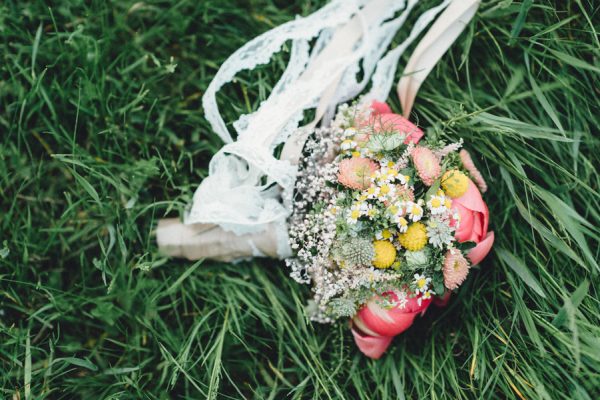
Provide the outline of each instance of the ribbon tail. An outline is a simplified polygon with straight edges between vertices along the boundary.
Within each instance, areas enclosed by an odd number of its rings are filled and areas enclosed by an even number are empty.
[[[436,64],[462,32],[474,15],[479,5],[479,0],[454,0],[438,18],[427,33],[419,43],[409,60],[397,87],[398,95],[402,105],[404,118],[409,116],[417,93],[422,83]]]

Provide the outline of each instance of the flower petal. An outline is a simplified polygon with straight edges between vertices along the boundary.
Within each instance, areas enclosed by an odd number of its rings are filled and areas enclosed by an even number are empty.
[[[453,202],[460,204],[466,208],[475,211],[487,214],[487,208],[477,187],[470,179],[469,181],[468,188],[464,195],[453,200]]]
[[[417,297],[408,298],[404,308],[396,307],[389,309],[383,308],[378,304],[378,298],[374,297],[364,306],[360,309],[354,319],[355,323],[365,332],[374,333],[381,336],[394,336],[403,332],[409,328],[413,323],[415,318],[419,313],[423,313],[431,303],[431,299],[421,299],[421,303]],[[385,294],[390,296],[392,300],[396,301],[397,297],[392,291]]]
[[[384,102],[379,102],[374,100],[371,105],[372,115],[388,114],[392,113],[392,111],[390,107]]]
[[[493,231],[489,231],[486,236],[485,239],[480,242],[473,248],[468,252],[467,256],[473,265],[477,265],[484,259],[491,249],[494,241],[495,236]]]
[[[474,218],[473,213],[462,205],[454,201],[453,200],[452,208],[458,212],[460,216],[460,220],[459,227],[456,231],[455,236],[458,242],[463,242],[469,240],[473,229]]]
[[[393,338],[394,337],[378,336],[372,336],[363,334],[358,331],[352,327],[351,331],[354,337],[354,341],[361,352],[368,357],[372,359],[378,359],[382,356],[389,346]]]
[[[417,144],[424,134],[423,131],[407,119],[397,114],[382,114],[376,116],[374,119],[373,124],[375,132],[386,130],[395,130],[407,135],[405,142],[407,144],[411,142]]]

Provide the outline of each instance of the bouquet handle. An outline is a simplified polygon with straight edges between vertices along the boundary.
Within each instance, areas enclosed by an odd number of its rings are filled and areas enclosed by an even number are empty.
[[[210,224],[184,224],[178,218],[160,219],[156,231],[157,243],[162,253],[172,257],[181,257],[193,260],[204,258],[227,262],[250,257],[277,257],[277,245],[276,228],[270,227],[259,233],[240,235],[226,231],[218,225]]]

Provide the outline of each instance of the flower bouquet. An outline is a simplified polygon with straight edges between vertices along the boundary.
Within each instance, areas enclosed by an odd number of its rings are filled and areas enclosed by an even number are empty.
[[[494,233],[488,231],[489,213],[481,195],[488,187],[461,142],[448,144],[440,140],[423,140],[423,131],[403,117],[393,113],[387,104],[375,102],[370,107],[342,105],[330,129],[317,130],[307,143],[305,161],[299,173],[296,188],[295,207],[290,226],[291,245],[296,257],[286,259],[293,278],[299,282],[311,284],[314,295],[310,312],[313,319],[322,322],[331,322],[341,318],[350,318],[354,338],[361,351],[371,358],[379,358],[389,345],[393,337],[409,328],[418,314],[423,314],[432,302],[443,305],[448,301],[451,292],[459,288],[469,273],[470,267],[479,263],[489,251],[494,241]],[[336,154],[333,159],[326,154]]]
[[[248,42],[224,62],[203,95],[203,110],[215,133],[226,143],[210,161],[208,176],[204,178],[182,220],[172,218],[159,221],[156,240],[162,253],[194,259],[209,258],[224,261],[263,256],[285,259],[295,280],[312,285],[314,296],[310,314],[315,321],[328,322],[349,317],[356,343],[366,356],[380,358],[394,336],[409,328],[417,314],[425,312],[432,302],[443,304],[465,279],[471,266],[477,264],[489,250],[495,237],[488,230],[488,210],[480,195],[487,187],[462,144],[422,139],[424,133],[407,119],[420,86],[478,9],[479,0],[444,0],[420,14],[399,45],[386,52],[419,0],[333,0],[318,11],[275,28]],[[219,111],[215,94],[241,70],[249,70],[267,62],[288,41],[292,43],[288,66],[271,93],[252,114],[243,115],[232,124],[237,134],[235,141]],[[428,28],[427,33],[421,38],[408,61],[397,88],[405,117],[396,114],[384,103],[390,91],[401,55]],[[314,119],[300,126],[305,110],[314,110]],[[340,106],[361,94],[360,102]]]

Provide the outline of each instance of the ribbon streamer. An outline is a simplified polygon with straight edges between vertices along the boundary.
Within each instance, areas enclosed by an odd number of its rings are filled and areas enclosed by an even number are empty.
[[[397,90],[403,110],[404,117],[408,118],[411,111],[420,86],[437,63],[462,32],[475,14],[479,6],[479,0],[454,0],[440,16],[420,42],[407,63],[403,75],[398,84]]]
[[[477,9],[478,0],[445,0],[419,17],[406,40],[384,55],[395,35],[420,0],[334,0],[310,16],[286,23],[252,40],[233,54],[220,68],[203,97],[205,116],[215,132],[227,144],[210,160],[209,173],[195,193],[192,206],[185,218],[186,226],[170,221],[159,224],[156,234],[159,248],[171,255],[178,255],[193,259],[207,257],[218,259],[230,259],[226,252],[242,257],[266,255],[284,258],[290,255],[286,221],[292,211],[292,198],[299,160],[306,137],[321,119],[327,124],[336,106],[357,96],[372,80],[372,88],[361,101],[385,100],[391,88],[399,57],[443,9],[444,11],[418,45],[407,65],[398,86],[398,91],[405,115],[409,114],[421,83],[464,28]],[[288,39],[292,41],[290,60],[284,73],[270,95],[253,114],[241,116],[234,124],[238,140],[233,140],[218,110],[216,94],[223,85],[233,80],[237,72],[267,63]],[[316,108],[316,118],[305,127],[297,129],[305,109]],[[280,159],[274,157],[273,152],[280,143],[285,143]],[[221,245],[216,245],[215,236],[226,242]],[[316,41],[311,52],[309,42],[316,37]],[[363,77],[359,82],[357,73],[362,68]],[[235,245],[237,239],[245,245]]]

